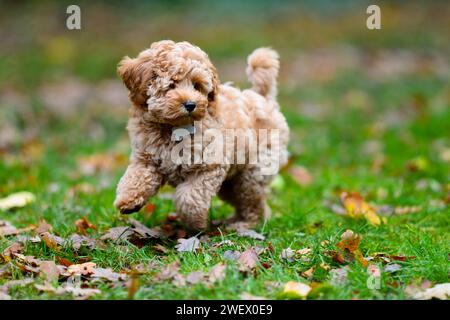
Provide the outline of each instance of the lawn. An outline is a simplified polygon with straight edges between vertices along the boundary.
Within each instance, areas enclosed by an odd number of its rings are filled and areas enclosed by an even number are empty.
[[[86,6],[86,26],[79,34],[56,27],[61,18],[44,19],[64,7],[48,3],[41,7],[32,4],[11,8],[10,15],[0,22],[16,31],[6,38],[0,54],[0,198],[23,190],[35,194],[35,201],[23,207],[0,211],[0,221],[7,221],[19,229],[31,227],[16,234],[0,237],[0,293],[15,299],[72,299],[74,293],[55,290],[66,282],[67,276],[50,272],[23,257],[27,256],[65,266],[93,262],[99,268],[109,268],[114,272],[126,274],[124,281],[101,277],[94,282],[89,274],[82,277],[83,287],[100,290],[89,299],[236,299],[254,297],[273,299],[296,298],[319,299],[409,299],[418,291],[449,281],[450,115],[448,20],[441,11],[449,10],[448,4],[434,9],[419,2],[408,7],[387,6],[383,8],[386,18],[383,31],[368,31],[365,27],[365,6],[353,4],[352,9],[327,20],[321,7],[308,8],[316,14],[305,15],[291,3],[284,8],[269,8],[261,16],[251,15],[252,9],[244,6],[231,22],[209,17],[205,5],[189,11],[180,4],[173,8],[142,8],[135,4],[127,9],[137,17],[133,20],[120,14],[125,7]],[[279,100],[291,129],[292,166],[284,169],[272,185],[269,200],[273,213],[271,219],[254,229],[264,240],[243,236],[222,226],[197,235],[200,246],[191,252],[177,251],[177,238],[187,238],[176,220],[171,199],[172,189],[166,187],[137,214],[122,216],[113,207],[116,183],[125,169],[130,149],[125,128],[128,108],[125,90],[115,74],[115,66],[122,56],[135,54],[153,41],[169,37],[177,40],[186,39],[201,46],[216,64],[223,82],[231,80],[243,87],[247,86],[244,72],[246,55],[255,47],[268,44],[280,51],[282,65]],[[130,225],[133,218],[151,229],[162,224],[169,237],[108,241],[99,239],[112,228]],[[343,199],[343,192],[358,193],[382,221],[378,226],[363,218],[352,217]],[[52,226],[47,235],[68,239],[74,233],[86,232],[88,238],[96,240],[93,245],[76,248],[69,242],[49,241],[37,235],[35,227],[44,220]],[[210,221],[232,215],[232,208],[215,198],[210,213]],[[357,250],[342,250],[341,237],[348,230],[361,237]],[[285,293],[289,281],[308,285],[311,289],[307,296],[295,292]],[[254,266],[242,265],[242,254],[252,249],[257,257]],[[84,217],[96,228],[77,228],[76,222]],[[34,22],[41,27],[42,37],[32,37],[36,31],[25,27]],[[182,29],[174,25],[182,15],[192,17]],[[270,15],[284,14],[286,18],[274,26]],[[5,249],[19,242],[20,250],[8,256]],[[210,270],[222,265],[218,279],[211,280]],[[146,12],[152,12],[156,17],[146,25]],[[233,8],[215,8],[217,16]],[[142,31],[134,37],[129,36],[137,29]],[[367,283],[375,278],[376,288]],[[349,200],[361,199],[353,193]]]

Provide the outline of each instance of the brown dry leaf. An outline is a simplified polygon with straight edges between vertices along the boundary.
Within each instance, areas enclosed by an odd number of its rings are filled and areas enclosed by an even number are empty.
[[[3,293],[8,294],[10,288],[18,286],[23,287],[30,284],[34,282],[35,279],[33,278],[23,278],[25,279],[17,280],[10,280],[6,282],[1,286],[0,287],[0,292],[5,292]]]
[[[450,283],[444,283],[440,284],[437,284],[433,287],[425,289],[426,290],[416,292],[413,296],[414,299],[425,300],[437,299],[444,300],[448,300],[450,297]]]
[[[134,234],[140,238],[140,239],[159,238],[164,237],[164,233],[159,229],[161,228],[149,228],[140,222],[134,219],[130,219],[129,221],[130,221],[132,225],[132,230],[136,233]]]
[[[175,274],[172,281],[172,284],[177,287],[182,287],[186,286],[186,280],[184,276],[180,274]]]
[[[49,281],[57,280],[60,274],[55,262],[51,261],[42,261],[39,266],[40,272],[40,273],[43,277]]]
[[[281,259],[287,260],[288,262],[292,262],[294,261],[295,251],[293,250],[290,247],[286,249],[283,249],[279,257]]]
[[[83,216],[82,218],[75,221],[75,225],[78,233],[82,235],[86,235],[87,233],[87,231],[85,230],[90,229],[95,230],[97,229],[96,226],[91,223],[87,220],[86,216]]]
[[[69,266],[67,270],[70,275],[91,275],[95,273],[95,271],[96,263],[90,262],[85,262],[87,263],[79,264],[74,264]]]
[[[241,229],[237,230],[237,235],[241,237],[246,237],[258,240],[265,240],[265,236],[253,230],[249,229]]]
[[[41,240],[45,243],[47,247],[53,250],[58,251],[65,241],[64,239],[55,235],[49,233],[49,232],[45,232],[41,234],[40,235]]]
[[[79,297],[85,299],[89,298],[94,295],[99,294],[102,292],[98,289],[88,288],[75,287],[71,285],[67,284],[66,285],[59,287],[55,290],[55,294],[64,294],[69,293],[76,297]]]
[[[410,214],[418,212],[422,210],[422,206],[401,206],[395,208],[395,214],[397,215],[401,215]]]
[[[82,174],[87,175],[93,175],[100,172],[110,172],[121,166],[126,164],[127,160],[127,157],[121,154],[102,153],[104,154],[96,154],[80,157],[77,160],[79,170]]]
[[[81,247],[85,247],[89,249],[93,249],[96,247],[97,243],[95,239],[85,236],[77,234],[74,234],[70,235],[68,240],[71,242],[72,247],[75,251],[79,251]]]
[[[38,225],[34,230],[34,233],[37,235],[39,235],[46,232],[52,232],[53,227],[44,220],[41,220]]]
[[[100,237],[101,240],[113,240],[111,241],[128,240],[134,233],[134,232],[130,227],[126,226],[120,226],[118,227],[114,227],[109,229],[105,234]]]
[[[314,273],[315,269],[315,266],[314,266],[309,269],[303,272],[302,271],[302,276],[308,278],[312,277]]]
[[[299,250],[298,251],[297,249],[296,254],[302,255],[306,255],[311,253],[312,251],[312,249],[310,248],[304,248]]]
[[[119,281],[123,281],[127,279],[127,275],[123,273],[118,273],[109,268],[98,268],[94,266],[92,270],[93,270],[93,272],[89,274],[92,279],[102,279],[107,280],[113,282]]]
[[[167,254],[169,251],[169,249],[164,246],[160,244],[157,244],[153,246],[154,249],[164,254]]]
[[[145,218],[149,218],[152,215],[156,208],[156,205],[152,203],[147,203],[149,204],[145,205],[144,210],[144,214]]]
[[[198,249],[200,243],[199,239],[194,236],[188,239],[184,239],[182,238],[177,240],[178,242],[178,244],[174,247],[176,248],[178,252],[196,252],[194,251]]]
[[[177,274],[179,274],[180,263],[177,261],[175,261],[163,267],[161,271],[155,276],[156,281],[161,281],[173,279]]]
[[[310,185],[313,181],[313,178],[309,171],[304,167],[302,166],[293,166],[288,169],[288,173],[294,180],[296,182],[301,186],[306,186]]]
[[[16,265],[23,271],[26,272],[39,273],[40,271],[39,267],[42,261],[32,256],[26,256],[22,254],[18,253],[16,253],[12,255],[16,258],[15,261]]]
[[[337,247],[341,249],[342,250],[346,250],[352,253],[358,249],[360,241],[361,241],[361,236],[357,234],[355,234],[352,230],[348,229],[341,236],[341,241],[337,243]]]
[[[257,265],[259,261],[258,255],[256,251],[252,248],[249,248],[241,254],[239,258],[238,257],[237,262],[239,266],[239,270],[243,272],[249,272],[256,268]]]
[[[56,257],[56,261],[63,266],[68,267],[72,265],[74,264],[69,260],[68,259],[57,256]]]
[[[342,192],[340,196],[340,200],[342,205],[345,209],[348,216],[354,218],[359,218],[363,217],[367,219],[372,225],[381,225],[382,220],[377,214],[375,208],[366,202],[365,202],[363,198],[359,193],[355,192]]]
[[[234,244],[235,243],[230,240],[223,240],[223,241],[213,244],[212,247],[217,248],[227,245],[229,246],[233,246]]]
[[[20,242],[15,242],[4,250],[2,254],[1,258],[7,262],[11,260],[11,258],[14,254],[21,253],[23,253],[22,252],[24,248],[22,243]]]
[[[0,220],[0,236],[6,236],[15,235],[19,233],[18,229],[9,222],[7,221]]]
[[[240,257],[241,253],[238,251],[230,250],[226,250],[223,254],[223,258],[227,260],[235,261]]]
[[[358,248],[361,240],[362,238],[360,235],[356,234],[351,230],[346,230],[341,236],[341,241],[337,243],[337,247],[342,250],[351,254],[353,254],[354,257],[359,260],[361,264],[365,267],[369,264],[368,263],[363,257],[361,253]]]
[[[186,282],[190,283],[191,284],[195,284],[203,282],[205,275],[202,271],[193,271],[186,276]]]
[[[208,276],[208,280],[211,284],[216,282],[219,281],[219,282],[223,280],[225,278],[226,272],[226,265],[222,263],[218,263],[211,269]]]

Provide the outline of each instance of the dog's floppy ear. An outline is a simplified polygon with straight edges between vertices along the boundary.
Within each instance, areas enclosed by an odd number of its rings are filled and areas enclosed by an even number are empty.
[[[144,69],[141,62],[137,58],[133,59],[127,56],[125,57],[119,62],[117,70],[119,76],[122,78],[123,82],[129,91],[129,97],[132,102],[137,106],[146,106],[147,94],[146,96],[145,88],[142,87],[143,75]]]
[[[213,116],[215,116],[216,112],[215,108],[216,100],[220,83],[218,76],[218,74],[216,69],[211,63],[210,67],[210,71],[212,75],[212,90],[208,95],[208,109],[209,113]]]

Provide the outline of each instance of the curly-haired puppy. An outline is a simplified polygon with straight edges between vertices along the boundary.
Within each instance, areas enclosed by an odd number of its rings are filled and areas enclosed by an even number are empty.
[[[129,91],[129,97],[133,105],[129,112],[128,128],[132,149],[129,166],[118,184],[115,205],[122,213],[136,212],[144,206],[149,197],[153,196],[163,184],[168,183],[176,188],[174,203],[177,212],[188,229],[201,230],[207,227],[208,212],[212,197],[216,195],[231,204],[237,210],[232,220],[242,220],[252,224],[269,215],[270,211],[266,203],[266,189],[272,178],[286,161],[289,129],[276,101],[279,64],[278,53],[268,48],[258,48],[248,58],[247,74],[253,88],[242,91],[228,84],[221,84],[214,66],[204,51],[190,43],[165,40],[154,43],[135,58],[125,57],[118,66],[118,72]],[[173,150],[179,146],[180,140],[173,138],[173,130],[181,127],[193,130],[194,123],[201,123],[202,130],[213,128],[224,132],[230,129],[249,129],[255,131],[258,144],[265,143],[269,150],[274,146],[266,139],[261,138],[260,129],[277,130],[279,134],[277,154],[279,160],[275,172],[263,174],[260,162],[236,163],[234,154],[241,150],[235,146],[222,162],[212,163],[208,162],[182,163],[173,161]]]

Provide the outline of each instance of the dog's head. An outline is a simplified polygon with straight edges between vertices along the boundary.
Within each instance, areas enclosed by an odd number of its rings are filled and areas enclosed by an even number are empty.
[[[168,40],[153,43],[149,49],[143,51],[134,59],[126,57],[119,63],[118,72],[129,91],[130,99],[136,107],[144,109],[150,121],[174,125],[186,125],[202,119],[208,112],[214,114],[214,103],[216,96],[219,82],[216,70],[205,53],[199,48],[187,42],[176,43]]]

